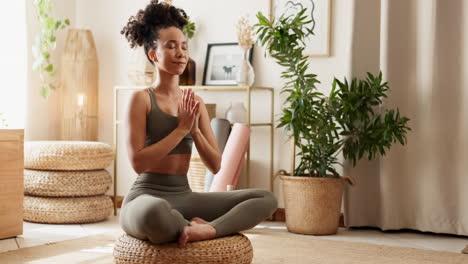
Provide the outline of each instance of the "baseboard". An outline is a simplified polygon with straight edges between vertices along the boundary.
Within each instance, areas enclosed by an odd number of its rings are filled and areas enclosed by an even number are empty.
[[[122,196],[117,196],[116,198],[117,204],[117,208],[121,208],[121,207],[123,200],[124,197]],[[113,196],[109,196],[111,199],[113,203],[114,201]]]
[[[285,209],[283,208],[277,208],[277,209],[273,215],[272,217],[272,221],[286,222],[285,221]]]
[[[272,216],[270,220],[272,221],[285,222],[286,217],[285,216],[285,209],[283,208],[278,208]],[[343,213],[341,213],[339,221],[339,227],[344,227],[344,217]]]

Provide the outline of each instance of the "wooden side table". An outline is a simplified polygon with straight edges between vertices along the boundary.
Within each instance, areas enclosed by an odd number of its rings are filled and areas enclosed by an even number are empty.
[[[24,186],[23,176],[24,160],[24,149],[23,145],[24,135],[24,130],[4,129],[0,129],[0,239],[12,237],[20,235],[23,233],[23,208]]]

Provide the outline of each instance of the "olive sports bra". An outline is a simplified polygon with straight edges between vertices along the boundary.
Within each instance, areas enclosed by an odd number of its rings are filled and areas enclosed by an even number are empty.
[[[173,130],[177,128],[178,124],[178,117],[170,115],[161,110],[158,105],[156,101],[156,97],[151,86],[147,90],[149,94],[151,101],[151,109],[149,114],[147,118],[145,146],[151,145],[159,141],[169,135]],[[175,148],[171,150],[168,154],[191,154],[192,150],[193,140],[192,136],[189,132]]]

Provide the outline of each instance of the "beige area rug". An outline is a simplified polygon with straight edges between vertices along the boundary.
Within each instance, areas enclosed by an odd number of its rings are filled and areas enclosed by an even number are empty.
[[[278,232],[250,231],[244,233],[250,238],[254,249],[254,257],[253,264],[277,264],[281,263],[302,264],[378,264],[393,264],[397,263],[414,264],[468,264],[468,255],[446,252],[417,249],[376,245],[367,243],[335,241],[311,236],[294,235],[285,231]],[[57,263],[64,264],[76,263],[85,264],[109,264],[113,263],[112,251],[114,242],[120,234],[112,234],[106,233],[65,241],[7,252],[0,254],[0,263],[15,264],[19,263],[38,264],[53,264]]]

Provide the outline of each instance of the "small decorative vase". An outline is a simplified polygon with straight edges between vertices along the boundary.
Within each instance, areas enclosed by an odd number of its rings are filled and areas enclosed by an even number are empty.
[[[239,69],[237,72],[236,81],[237,79],[237,84],[240,86],[252,86],[254,82],[255,76],[254,70],[252,66],[249,61],[248,57],[250,48],[243,48],[243,54]]]
[[[155,66],[148,60],[146,54],[145,56],[144,48],[140,47],[141,48],[136,48],[131,50],[129,58],[128,69],[128,78],[131,84],[139,86],[148,86],[152,84],[156,79],[156,75]]]
[[[179,77],[179,85],[195,85],[196,75],[196,65],[195,61],[190,58],[189,59],[189,60],[186,67],[184,71]]]
[[[247,111],[245,107],[244,106],[243,102],[231,102],[231,106],[227,109],[226,114],[226,118],[231,124],[236,123],[241,123],[245,124],[246,122],[246,117]]]

